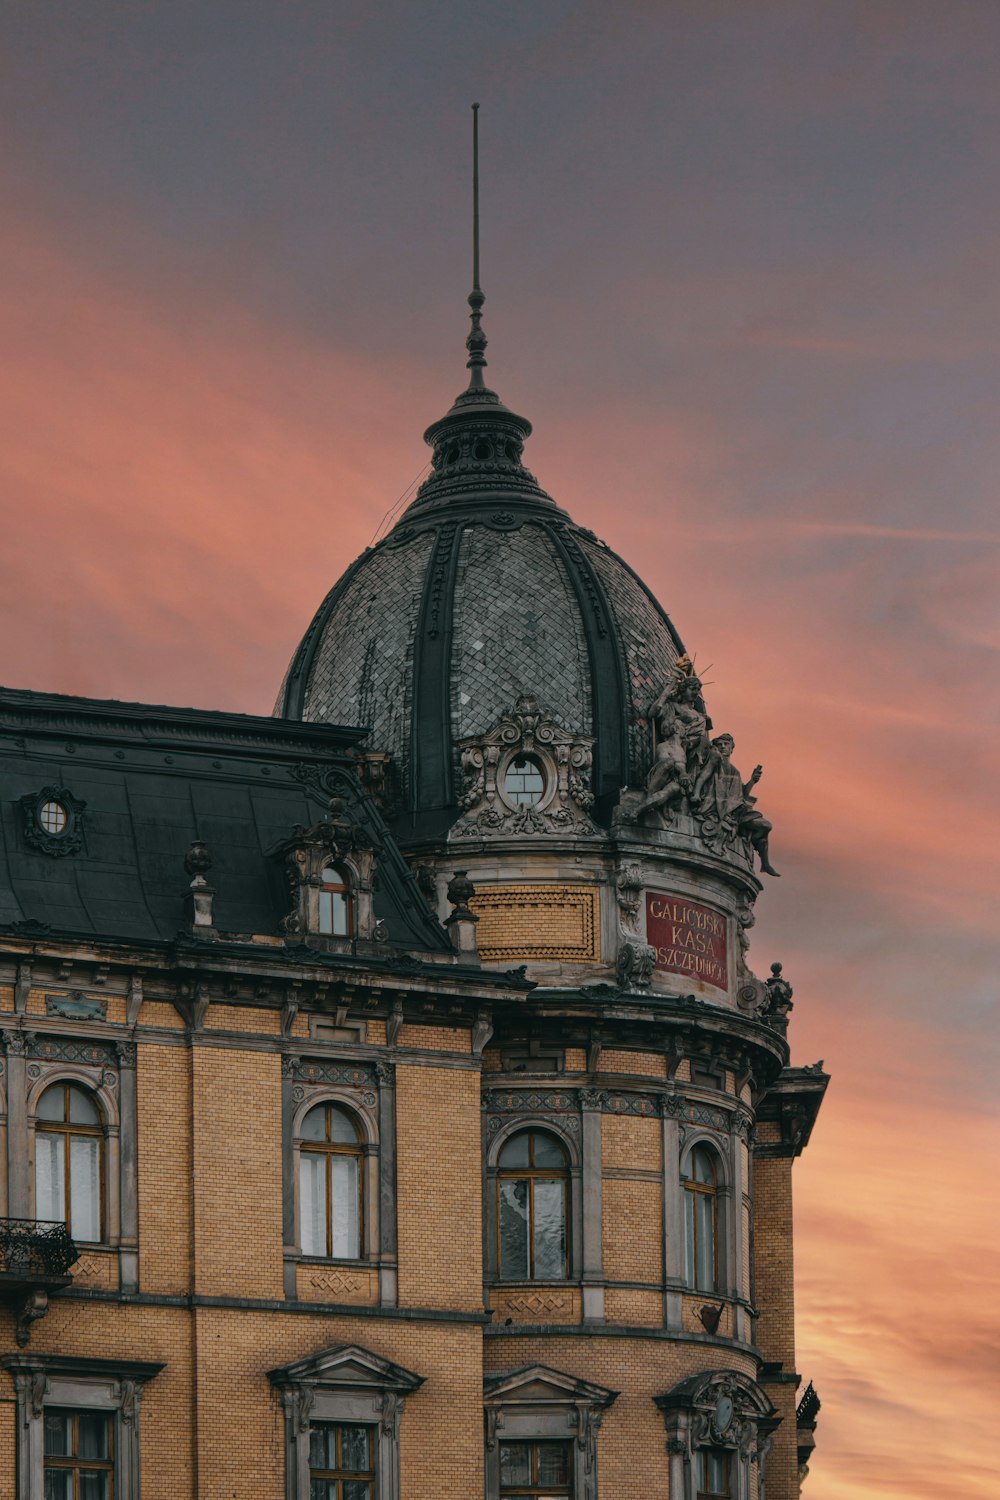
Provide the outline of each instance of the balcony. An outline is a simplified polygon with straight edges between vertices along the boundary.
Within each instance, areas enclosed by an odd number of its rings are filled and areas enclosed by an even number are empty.
[[[29,1342],[31,1324],[47,1313],[49,1295],[70,1284],[69,1268],[78,1260],[78,1252],[65,1224],[61,1222],[0,1218],[0,1299],[16,1308],[16,1341],[21,1348]]]

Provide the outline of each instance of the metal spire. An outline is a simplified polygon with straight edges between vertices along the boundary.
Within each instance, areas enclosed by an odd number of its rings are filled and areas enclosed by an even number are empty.
[[[468,391],[480,391],[485,389],[482,371],[486,365],[485,352],[487,340],[481,326],[482,309],[485,299],[479,280],[479,193],[478,102],[471,105],[473,113],[473,287],[468,299],[472,326],[466,341],[469,357],[466,367],[471,371]]]

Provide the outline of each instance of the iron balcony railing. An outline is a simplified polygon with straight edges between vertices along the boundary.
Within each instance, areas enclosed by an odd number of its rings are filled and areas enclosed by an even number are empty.
[[[0,1275],[27,1281],[65,1277],[78,1257],[78,1252],[65,1223],[22,1219],[0,1218]]]

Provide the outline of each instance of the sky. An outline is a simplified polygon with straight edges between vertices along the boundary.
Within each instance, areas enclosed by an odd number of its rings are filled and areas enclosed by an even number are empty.
[[[823,1400],[811,1500],[997,1496],[1000,1474],[993,1432],[1000,1360],[997,1066],[998,515],[1000,330],[1000,8],[991,0],[663,0],[362,3],[358,0],[12,1],[0,9],[0,680],[8,686],[265,713],[313,609],[428,462],[421,435],[463,386],[469,264],[469,103],[481,101],[483,278],[490,383],[536,426],[525,460],[563,507],[641,569],[705,672],[714,724],[735,734],[738,766],[765,765],[758,803],[775,825],[771,855],[782,874],[761,897],[750,956],[759,973],[779,958],[794,986],[793,1057],[834,1074],[812,1142],[796,1168],[798,1363]]]

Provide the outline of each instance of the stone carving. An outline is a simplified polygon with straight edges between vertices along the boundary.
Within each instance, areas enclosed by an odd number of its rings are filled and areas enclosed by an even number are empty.
[[[616,886],[617,900],[621,915],[620,920],[623,931],[638,934],[643,878],[640,866],[635,863],[625,863],[618,868]]]
[[[771,976],[765,983],[768,996],[764,1017],[770,1026],[784,1035],[787,1030],[789,1013],[793,1007],[792,996],[793,992],[791,984],[782,977],[782,964],[777,962],[771,965]]]
[[[770,865],[768,840],[773,827],[757,808],[753,791],[763,772],[759,764],[745,783],[731,760],[735,743],[732,736],[725,733],[709,739],[710,722],[704,708],[701,682],[689,657],[679,658],[672,676],[647,712],[655,730],[654,758],[642,797],[631,806],[631,816],[654,821],[661,827],[672,827],[681,813],[693,817],[707,846],[716,854],[724,854],[737,843],[742,843],[750,859],[756,851],[762,872],[776,877],[779,873]]]
[[[373,840],[364,828],[344,817],[345,798],[335,795],[330,798],[328,815],[313,826],[294,825],[289,836],[272,846],[267,855],[283,861],[292,901],[291,909],[279,924],[286,936],[292,937],[319,932],[319,888],[322,884],[322,871],[330,865],[342,865],[350,877],[350,891],[354,906],[356,935],[365,938],[373,938],[375,923],[372,900],[376,848]]]
[[[597,832],[588,814],[594,800],[591,783],[593,737],[574,734],[546,715],[533,695],[520,696],[513,709],[485,734],[459,741],[464,786],[458,800],[464,814],[451,830],[451,836],[516,836],[552,833],[591,834]],[[536,801],[517,801],[507,789],[506,779],[513,762],[529,759],[541,776],[542,789]]]
[[[87,804],[65,788],[50,785],[42,788],[39,792],[27,794],[20,799],[22,814],[22,831],[25,842],[38,852],[55,857],[61,857],[75,853],[83,848],[84,840],[83,814]],[[60,831],[49,831],[43,820],[42,811],[50,802],[56,804],[61,811],[63,822]]]
[[[212,858],[205,842],[197,838],[191,845],[184,861],[185,872],[191,877],[189,889],[185,897],[185,916],[195,936],[204,937],[214,937],[213,906],[215,891],[206,878],[207,871],[211,868]]]
[[[623,940],[619,946],[617,962],[617,978],[620,988],[646,988],[651,984],[657,955],[655,947],[648,944]]]
[[[88,997],[83,991],[75,990],[68,995],[46,993],[45,998],[46,1014],[70,1019],[89,1020],[106,1020],[108,1003],[106,997]]]

